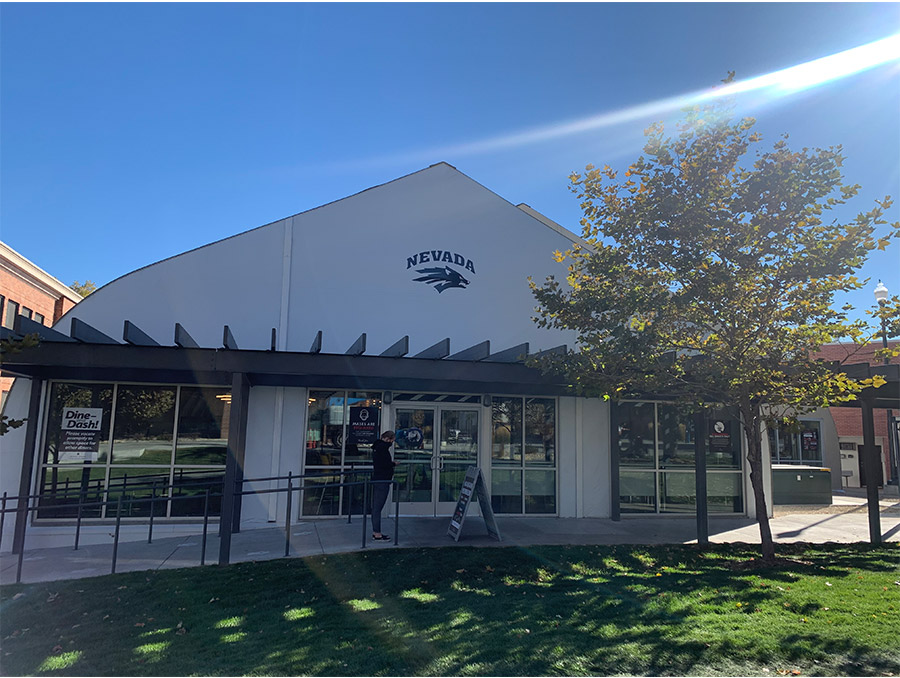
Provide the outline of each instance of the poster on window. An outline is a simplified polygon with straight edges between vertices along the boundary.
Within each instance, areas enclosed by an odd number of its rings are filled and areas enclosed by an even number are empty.
[[[731,438],[730,423],[722,420],[714,419],[709,422],[709,444],[711,452],[730,452],[731,448]]]
[[[378,407],[350,407],[349,435],[353,437],[349,439],[357,444],[365,444],[369,445],[375,442],[378,438],[379,423],[378,420]]]
[[[59,457],[61,462],[65,463],[91,461],[97,461],[102,427],[103,408],[63,408],[59,449]]]
[[[801,433],[801,438],[802,450],[806,453],[811,453],[803,456],[815,457],[819,449],[818,430],[806,430]]]

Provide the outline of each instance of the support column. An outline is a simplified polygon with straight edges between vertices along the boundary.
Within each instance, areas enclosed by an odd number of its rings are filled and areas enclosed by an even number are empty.
[[[694,435],[696,507],[697,541],[699,545],[709,545],[706,461],[706,451],[708,436],[708,422],[706,412],[702,410],[694,414]]]
[[[229,564],[230,558],[231,536],[233,532],[238,532],[240,527],[241,497],[237,492],[242,491],[243,469],[245,457],[246,433],[248,414],[248,406],[250,383],[245,373],[233,373],[231,412],[229,423],[226,465],[221,506],[219,564]]]
[[[874,414],[871,399],[864,396],[860,398],[862,418],[863,436],[864,440],[861,452],[866,475],[866,489],[868,509],[870,540],[871,544],[880,544],[882,540],[880,525],[878,480],[880,476],[880,460],[876,451],[874,431]]]
[[[611,504],[610,509],[610,516],[613,521],[617,521],[621,520],[620,507],[620,462],[618,432],[618,421],[619,417],[618,408],[618,404],[614,402],[610,402],[610,500]]]
[[[26,529],[29,519],[28,510],[29,502],[27,498],[30,493],[38,435],[38,428],[40,412],[40,402],[44,383],[42,379],[32,378],[31,387],[24,445],[19,489],[18,494],[20,498],[17,509],[12,551],[15,555],[21,553],[24,547]]]

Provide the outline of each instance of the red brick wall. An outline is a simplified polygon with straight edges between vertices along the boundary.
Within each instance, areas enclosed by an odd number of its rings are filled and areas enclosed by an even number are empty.
[[[3,319],[5,319],[6,305],[9,301],[17,302],[21,308],[25,307],[29,308],[45,317],[44,325],[52,325],[63,313],[57,314],[57,299],[55,295],[51,295],[3,269],[0,269],[0,293],[6,298],[3,311]],[[66,310],[74,305],[71,301],[64,299],[69,305]]]

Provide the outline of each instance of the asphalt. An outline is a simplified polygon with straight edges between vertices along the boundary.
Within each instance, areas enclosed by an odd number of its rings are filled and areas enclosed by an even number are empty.
[[[292,525],[287,540],[283,526],[246,530],[232,536],[230,562],[259,561],[286,557],[298,557],[348,552],[364,549],[453,547],[527,547],[537,545],[598,544],[673,544],[696,543],[696,523],[693,517],[667,516],[623,516],[623,520],[518,516],[497,518],[502,542],[488,535],[483,518],[467,516],[457,542],[448,535],[449,518],[401,517],[396,532],[393,520],[385,521],[384,530],[391,535],[391,541],[373,542],[369,536],[363,546],[363,524],[358,516],[350,523],[342,519],[303,521]],[[868,513],[863,498],[836,496],[832,506],[778,507],[770,522],[775,542],[848,543],[869,541]],[[40,548],[28,542],[21,562],[23,583],[48,582],[111,574],[114,548],[111,535],[104,534],[75,549],[71,546]],[[120,541],[116,554],[116,572],[155,570],[200,566],[202,534],[182,534],[139,541]],[[709,523],[709,540],[715,543],[737,542],[760,543],[758,527],[754,519],[726,516],[711,516]],[[880,524],[883,541],[900,542],[900,500],[889,499],[880,501]],[[0,552],[0,585],[15,583],[19,564],[19,556]],[[217,564],[220,540],[212,530],[207,539],[205,563]]]

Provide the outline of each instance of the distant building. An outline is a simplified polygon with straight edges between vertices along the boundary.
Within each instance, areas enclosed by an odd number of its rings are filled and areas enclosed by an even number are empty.
[[[21,315],[47,326],[51,326],[80,301],[82,296],[5,244],[0,241],[0,323],[4,327],[12,329],[16,315]],[[0,380],[0,408],[4,404],[12,383],[13,378],[3,377]]]
[[[855,488],[864,487],[866,483],[859,457],[859,450],[863,443],[863,435],[861,409],[853,407],[833,407],[829,409],[837,431],[843,481],[845,487]],[[896,469],[892,465],[896,466],[898,441],[895,433],[893,451],[889,435],[888,414],[890,412],[895,421],[900,415],[900,401],[893,411],[883,409],[874,409],[875,443],[879,450],[881,461],[881,474],[878,484],[883,485],[885,481],[896,478]],[[883,347],[882,341],[860,346],[850,343],[839,343],[823,346],[818,355],[821,359],[849,364],[867,363],[874,365],[883,363],[883,359],[875,359],[874,352]],[[889,346],[895,348],[900,345],[900,340],[888,341]],[[900,357],[890,358],[890,364],[900,364]]]

